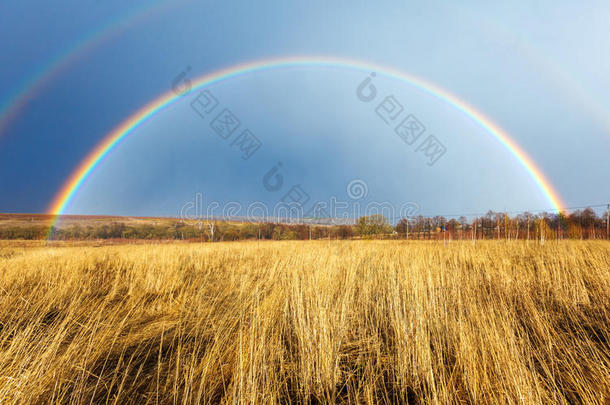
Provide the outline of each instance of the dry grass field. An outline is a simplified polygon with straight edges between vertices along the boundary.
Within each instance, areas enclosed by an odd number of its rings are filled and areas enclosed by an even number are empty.
[[[313,242],[251,242],[84,247],[2,246],[0,250],[0,403],[274,403],[398,402],[453,403],[606,403],[610,402],[610,245],[606,242],[553,242],[542,246],[532,242],[450,242],[353,241]]]

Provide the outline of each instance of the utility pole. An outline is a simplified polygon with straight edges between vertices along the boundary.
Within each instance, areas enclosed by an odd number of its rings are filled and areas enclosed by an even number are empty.
[[[475,218],[472,231],[472,235],[473,245],[475,244],[476,231],[477,223],[476,218]]]
[[[528,213],[527,217],[528,217],[527,234],[527,243],[529,243],[530,235],[530,214]]]
[[[608,204],[607,207],[607,228],[607,239],[609,239],[610,241],[610,204]]]
[[[409,235],[409,221],[407,217],[406,222],[406,238],[408,241]]]

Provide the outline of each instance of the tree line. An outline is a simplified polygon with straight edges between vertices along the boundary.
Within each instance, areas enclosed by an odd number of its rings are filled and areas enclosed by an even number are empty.
[[[401,219],[396,226],[396,231],[406,236],[410,231],[412,237],[422,239],[439,238],[469,239],[541,239],[545,240],[554,239],[609,239],[608,215],[598,216],[591,207],[568,214],[561,212],[555,214],[544,212],[536,215],[526,212],[513,216],[503,213],[490,211],[486,214],[469,220],[464,217],[448,219],[442,216],[428,217],[419,216],[411,219]]]
[[[372,215],[359,218],[353,225],[292,224],[280,223],[242,223],[215,221],[206,221],[191,223],[179,220],[169,221],[159,224],[135,224],[114,222],[93,226],[73,225],[59,228],[42,225],[24,225],[0,226],[0,239],[37,239],[70,240],[123,239],[164,240],[171,239],[207,242],[261,239],[270,240],[343,239],[363,238],[444,239],[608,239],[608,229],[607,216],[598,216],[594,210],[588,208],[570,213],[546,213],[536,214],[524,213],[513,216],[491,211],[484,215],[468,219],[464,217],[448,219],[442,216],[402,218],[394,226],[382,215]]]

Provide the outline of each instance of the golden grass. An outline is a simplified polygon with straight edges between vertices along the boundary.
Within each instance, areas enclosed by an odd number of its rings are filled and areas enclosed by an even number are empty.
[[[508,242],[449,243],[380,241],[326,242],[244,242],[190,245],[0,248],[0,403],[118,403],[317,402],[540,403],[608,403],[610,399],[610,243],[568,241],[543,245]]]

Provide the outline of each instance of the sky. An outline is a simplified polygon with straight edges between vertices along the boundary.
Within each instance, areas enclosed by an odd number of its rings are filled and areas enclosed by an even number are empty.
[[[191,0],[159,1],[2,1],[0,7],[0,212],[46,212],[57,193],[85,156],[115,128],[149,102],[168,92],[179,92],[197,77],[251,61],[284,58],[355,60],[357,65],[320,64],[270,68],[240,75],[183,93],[171,106],[150,118],[109,153],[75,194],[64,213],[157,216],[179,216],[213,208],[243,216],[255,202],[270,207],[297,192],[308,210],[319,201],[348,203],[336,216],[351,216],[372,204],[387,204],[398,217],[404,205],[413,213],[447,216],[495,211],[534,211],[554,208],[513,154],[464,112],[413,84],[390,76],[387,71],[401,71],[449,92],[501,127],[532,159],[569,208],[610,203],[609,183],[610,167],[610,38],[607,34],[610,4],[590,1],[586,7],[568,1],[544,1],[492,4],[483,1],[437,2],[382,1],[234,2]],[[380,102],[390,96],[404,108],[398,119],[411,115],[426,129],[413,145],[398,137]],[[214,130],[212,122],[226,108],[241,124],[226,140]],[[379,93],[373,102],[362,101],[357,90],[372,72],[368,65],[384,66],[371,81]],[[203,117],[191,105],[204,90],[218,102],[217,110]],[[237,140],[247,128],[261,146],[245,160]],[[445,153],[433,162],[417,146],[432,134]],[[274,185],[279,175],[283,186]]]

